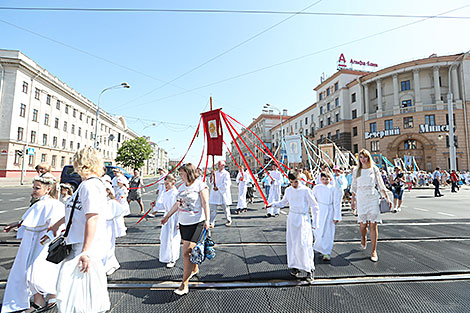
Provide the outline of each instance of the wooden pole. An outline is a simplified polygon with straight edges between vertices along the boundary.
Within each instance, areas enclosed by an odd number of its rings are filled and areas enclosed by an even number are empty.
[[[216,187],[215,176],[215,169],[216,171],[215,164],[215,157],[216,156],[212,155],[213,169],[213,181],[214,187]],[[212,112],[213,108],[213,104],[212,95],[210,98],[210,109]]]

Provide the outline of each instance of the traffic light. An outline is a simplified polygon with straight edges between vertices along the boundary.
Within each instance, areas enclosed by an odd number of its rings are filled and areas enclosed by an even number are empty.
[[[23,151],[19,150],[16,150],[16,155],[17,153],[18,157],[22,157],[23,155]]]

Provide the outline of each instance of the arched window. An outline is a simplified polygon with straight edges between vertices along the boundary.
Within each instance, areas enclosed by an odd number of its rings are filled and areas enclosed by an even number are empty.
[[[411,139],[404,141],[404,149],[407,150],[416,150],[417,148],[417,144],[416,140],[412,139]]]

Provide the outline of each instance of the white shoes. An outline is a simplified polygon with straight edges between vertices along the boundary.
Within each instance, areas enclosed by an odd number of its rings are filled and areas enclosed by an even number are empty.
[[[114,268],[109,269],[106,273],[107,276],[109,276],[113,274],[118,268],[112,267]]]
[[[166,267],[169,268],[173,268],[175,266],[175,262],[170,262],[166,264]]]
[[[189,287],[186,288],[182,290],[178,289],[180,288],[174,290],[174,293],[180,296],[181,296],[185,295],[189,293]]]

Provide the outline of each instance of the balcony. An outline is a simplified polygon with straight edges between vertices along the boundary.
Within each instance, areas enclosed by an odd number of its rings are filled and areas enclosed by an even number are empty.
[[[447,104],[446,103],[442,104],[420,104],[412,106],[401,108],[397,108],[390,110],[382,111],[380,117],[386,117],[401,114],[407,114],[424,111],[447,110]],[[368,113],[366,120],[372,120],[378,118],[378,112]],[[462,106],[460,102],[453,102],[454,109],[460,109]]]

